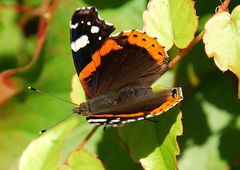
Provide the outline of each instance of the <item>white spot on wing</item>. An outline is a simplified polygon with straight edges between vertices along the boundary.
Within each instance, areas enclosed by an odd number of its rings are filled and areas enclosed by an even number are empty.
[[[102,37],[100,36],[99,35],[98,40],[102,40]]]
[[[136,121],[136,119],[129,119],[122,121],[122,123],[127,123]]]
[[[179,89],[179,94],[182,98],[183,100],[183,96],[182,89],[181,87],[177,88]]]
[[[99,31],[99,27],[95,26],[92,26],[91,29],[91,33],[98,33]]]
[[[132,122],[136,121],[136,119],[128,119],[127,122]]]
[[[116,123],[120,122],[120,119],[114,119],[109,122],[111,123]]]
[[[87,25],[91,25],[91,22],[89,21],[88,20]]]
[[[106,122],[108,120],[106,119],[89,119],[88,122],[91,123],[97,123]]]
[[[141,117],[137,118],[137,120],[143,120],[144,118],[145,117]]]
[[[83,22],[85,21],[81,21],[81,24],[85,23]]]
[[[110,126],[114,127],[118,127],[122,125],[120,124],[113,124]]]
[[[75,52],[76,52],[80,49],[84,47],[88,44],[90,43],[87,35],[83,35],[75,41],[71,43],[71,49]]]
[[[150,114],[145,117],[148,118],[153,117],[154,116]]]
[[[76,29],[78,27],[79,23],[72,24],[70,21],[70,28],[72,29]]]
[[[93,123],[91,124],[98,125],[103,125],[100,123]],[[90,123],[90,122],[89,121],[89,123]]]

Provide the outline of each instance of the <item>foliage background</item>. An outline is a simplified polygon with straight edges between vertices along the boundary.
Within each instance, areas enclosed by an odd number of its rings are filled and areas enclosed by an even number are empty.
[[[0,169],[17,169],[19,159],[22,153],[32,140],[38,137],[38,131],[55,122],[71,112],[72,106],[58,101],[53,101],[45,96],[30,93],[26,87],[30,85],[68,99],[70,95],[72,77],[75,72],[72,60],[69,39],[69,21],[74,10],[80,6],[96,6],[102,18],[114,24],[117,29],[116,32],[123,30],[136,28],[141,29],[142,25],[142,14],[147,4],[147,0],[104,0],[100,1],[88,0],[77,0],[59,1],[48,24],[45,42],[39,55],[34,56],[35,47],[39,40],[37,33],[39,18],[37,14],[19,11],[20,8],[11,6],[19,3],[23,6],[40,9],[44,9],[44,1],[26,0],[18,1],[6,0],[0,2],[0,72],[25,65],[32,61],[32,63],[22,71],[18,71],[13,75],[15,84],[21,88],[18,94],[1,104],[0,111]],[[240,105],[237,94],[237,79],[229,72],[222,73],[215,65],[212,59],[208,59],[205,53],[203,43],[199,42],[193,49],[190,54],[183,58],[165,79],[174,76],[174,85],[183,87],[184,97],[181,108],[183,115],[183,135],[178,137],[181,153],[178,159],[179,169],[240,169]],[[102,162],[110,169],[142,169],[140,164],[133,161],[115,133],[115,129],[111,129],[105,134],[100,128],[87,144],[86,148],[92,152],[97,153]],[[73,122],[80,125],[67,139],[62,148],[61,160],[65,160],[69,152],[75,148],[91,130],[91,126],[86,123],[83,117],[74,117]],[[214,13],[216,7],[221,3],[217,0],[208,1],[195,1],[195,8],[200,20],[197,34],[202,31],[205,23]],[[231,1],[229,8],[230,12],[237,5],[237,1]],[[175,50],[173,48],[169,56],[174,57]],[[1,4],[10,4],[7,7]]]

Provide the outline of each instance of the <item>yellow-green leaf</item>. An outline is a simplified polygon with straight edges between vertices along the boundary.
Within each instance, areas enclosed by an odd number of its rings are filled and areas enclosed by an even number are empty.
[[[217,13],[206,23],[205,28],[205,32],[203,40],[205,44],[205,50],[209,58],[214,58],[214,60],[218,68],[223,72],[229,70],[233,72],[238,78],[240,82],[240,7],[240,6],[236,6],[230,15],[228,12]],[[239,89],[238,95],[240,98],[240,84],[239,82],[238,90]]]
[[[77,123],[76,119],[72,119],[72,120],[65,123],[60,126],[50,130],[50,131],[45,132],[42,136],[32,142],[31,143],[26,149],[23,153],[20,159],[19,164],[19,170],[45,170],[56,169],[58,162],[60,158],[60,149],[64,141],[66,136],[69,132]]]
[[[67,163],[66,165],[65,165],[58,169],[60,170],[104,170],[104,168],[102,164],[98,158],[93,154],[88,151],[84,150],[80,150],[82,151],[76,151],[72,152],[68,158]]]
[[[77,104],[81,104],[79,103],[86,101],[86,99],[85,94],[81,85],[77,74],[73,74],[75,75],[72,77],[71,89],[72,88],[70,95],[71,101]]]
[[[196,16],[196,12],[194,8],[194,2],[191,0],[151,0],[148,4],[148,9],[144,12],[143,17],[144,24],[143,29],[151,36],[157,37],[161,45],[165,46],[166,50],[170,49],[174,44],[179,48],[186,48],[192,40],[197,29],[198,23],[198,17]]]

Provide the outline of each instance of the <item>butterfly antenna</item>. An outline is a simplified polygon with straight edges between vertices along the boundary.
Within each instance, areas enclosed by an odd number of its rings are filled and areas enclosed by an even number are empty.
[[[45,95],[46,95],[53,98],[57,99],[64,102],[72,104],[76,106],[78,106],[78,105],[68,100],[61,98],[50,93],[45,92],[38,89],[34,88],[30,86],[28,86],[28,89],[35,92]]]
[[[46,129],[40,131],[39,134],[42,134],[53,128],[57,126],[63,122],[71,116],[77,113],[72,112],[74,113],[72,113],[68,115],[58,122],[52,125]]]

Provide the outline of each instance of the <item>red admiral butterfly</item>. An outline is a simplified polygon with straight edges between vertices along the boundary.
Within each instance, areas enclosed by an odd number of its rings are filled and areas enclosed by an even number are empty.
[[[144,32],[137,30],[122,32],[117,35],[109,35],[115,30],[114,26],[101,19],[97,12],[96,8],[93,7],[77,8],[72,17],[70,24],[71,46],[73,58],[76,70],[83,88],[89,100],[73,110],[74,113],[86,116],[87,121],[92,124],[101,125],[109,125],[116,126],[125,123],[148,118],[161,114],[174,106],[181,101],[183,97],[181,88],[169,88],[156,93],[152,91],[151,85],[155,81],[167,70],[168,58],[164,49],[155,38],[151,38]]]

